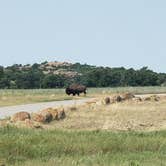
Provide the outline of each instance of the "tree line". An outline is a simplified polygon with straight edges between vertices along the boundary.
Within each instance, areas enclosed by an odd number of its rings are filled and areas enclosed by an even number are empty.
[[[144,67],[138,70],[132,69],[134,68],[126,69],[123,67],[118,68],[102,67],[91,66],[86,64],[82,65],[78,63],[69,66],[65,66],[60,68],[64,68],[67,70],[76,71],[81,74],[74,77],[67,77],[63,75],[56,75],[51,73],[45,74],[40,68],[40,64],[33,64],[30,68],[26,70],[22,70],[18,69],[18,65],[15,65],[7,67],[0,66],[0,89],[26,89],[47,88],[63,88],[67,86],[72,83],[80,83],[85,85],[88,87],[109,87],[132,86],[166,86],[166,73],[157,73],[151,70],[146,67]]]

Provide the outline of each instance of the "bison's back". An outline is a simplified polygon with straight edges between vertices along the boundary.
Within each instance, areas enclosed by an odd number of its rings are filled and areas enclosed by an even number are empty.
[[[83,93],[82,92],[86,94],[86,86],[79,84],[72,84],[66,88],[66,93],[69,94],[75,94],[73,95],[78,94],[79,96],[79,93]]]
[[[73,84],[69,86],[69,89],[76,90],[82,90],[86,89],[86,86],[79,84]]]

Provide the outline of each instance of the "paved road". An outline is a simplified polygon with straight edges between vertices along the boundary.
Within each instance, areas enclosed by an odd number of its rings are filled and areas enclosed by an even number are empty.
[[[47,102],[31,104],[20,105],[14,106],[0,107],[0,119],[5,119],[3,118],[8,117],[16,113],[21,111],[25,111],[30,113],[35,112],[37,112],[43,109],[50,107],[63,106],[77,104],[81,104],[86,102],[90,100],[89,98],[85,98],[87,99],[73,100],[67,100],[61,101]]]

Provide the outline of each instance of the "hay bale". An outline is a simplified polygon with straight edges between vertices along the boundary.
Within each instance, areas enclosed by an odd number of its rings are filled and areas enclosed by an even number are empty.
[[[25,121],[17,121],[13,123],[9,124],[12,126],[14,126],[20,128],[42,128],[41,124],[38,122],[36,122],[30,119],[26,119]]]
[[[32,119],[36,122],[44,123],[45,121],[45,117],[41,114],[33,113],[32,115]]]
[[[142,98],[140,97],[135,97],[131,99],[136,102],[141,102],[142,100]]]
[[[123,100],[121,96],[117,96],[116,101],[119,102],[123,101]]]
[[[149,97],[145,97],[144,100],[145,101],[159,101],[160,99],[160,97],[156,95],[153,95]]]
[[[146,97],[142,100],[147,101],[151,101],[151,97]]]
[[[38,114],[34,113],[32,117],[33,120],[37,122],[44,123],[48,123],[52,121],[53,120],[55,120],[64,119],[66,116],[64,109],[48,108],[46,109],[45,109],[39,112]]]
[[[26,119],[24,122],[26,127],[40,129],[38,128],[42,128],[41,124],[38,122],[33,121],[29,119]]]
[[[41,124],[38,122],[33,121],[29,119],[26,119],[24,122],[26,127],[33,128],[42,128]]]
[[[104,100],[104,104],[107,105],[111,103],[110,97],[105,97]]]
[[[53,109],[48,112],[51,113],[52,117],[52,120],[58,120],[58,113],[57,109]]]
[[[152,101],[159,101],[160,99],[160,97],[156,95],[153,95],[150,97]]]
[[[51,122],[53,119],[53,117],[51,113],[46,111],[45,112],[41,112],[41,114],[44,118],[44,122],[47,123]]]
[[[114,103],[118,102],[122,102],[123,100],[123,98],[119,95],[115,95],[114,97],[113,95],[112,102]]]
[[[11,121],[15,122],[18,121],[25,121],[27,119],[31,119],[31,117],[29,113],[27,112],[17,112],[19,113],[15,113],[11,118]]]
[[[134,98],[135,97],[133,93],[124,93],[126,94],[122,94],[122,96],[121,96],[123,100],[129,100]]]
[[[58,110],[55,108],[48,108],[43,110],[40,112],[46,113],[44,112],[49,112],[52,116],[52,120],[58,120]]]
[[[58,109],[58,117],[59,121],[60,119],[64,119],[66,116],[64,109],[65,108],[60,108],[62,109]]]

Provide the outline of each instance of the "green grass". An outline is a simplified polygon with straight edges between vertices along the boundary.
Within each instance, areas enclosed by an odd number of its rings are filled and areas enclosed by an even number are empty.
[[[18,165],[33,166],[31,165],[40,166],[45,165],[49,166],[56,165],[74,165],[72,166],[80,165],[84,165],[89,166],[93,165],[98,166],[100,165],[105,166],[113,165],[132,166],[139,166],[143,165],[148,166],[153,165],[151,166],[159,165],[164,166],[166,162],[166,131],[152,132],[148,133],[134,132],[121,132],[93,131],[81,131],[47,130],[19,129],[10,127],[6,127],[4,128],[0,128],[0,160],[6,160],[7,165]]]

